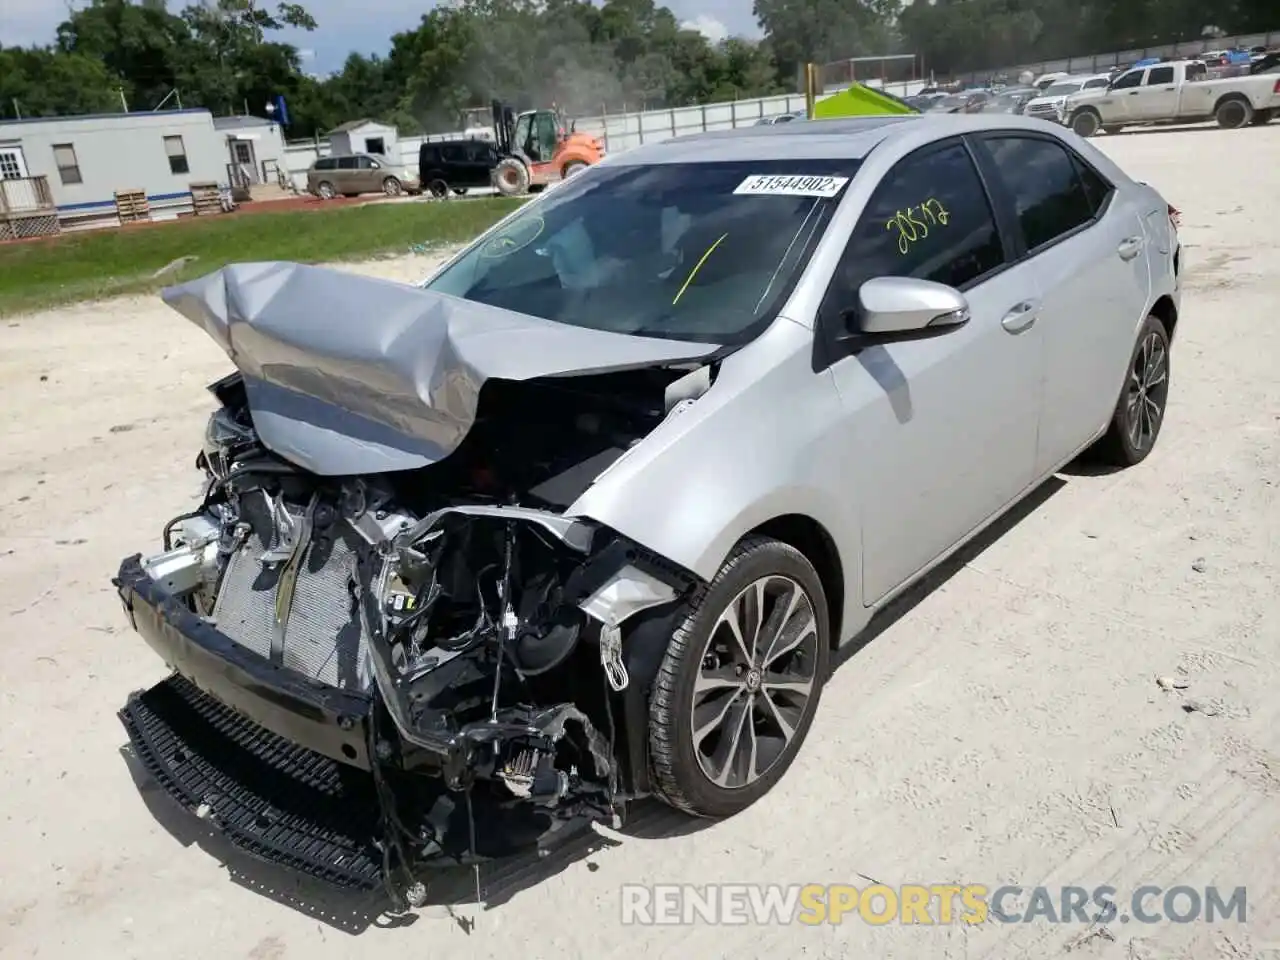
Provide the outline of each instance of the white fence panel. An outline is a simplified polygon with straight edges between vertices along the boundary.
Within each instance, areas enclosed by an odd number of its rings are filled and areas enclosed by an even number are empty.
[[[761,119],[801,110],[805,107],[804,95],[792,94],[684,107],[577,118],[575,128],[602,140],[608,153],[618,153],[646,143],[655,143],[681,135],[753,125]],[[1280,29],[1263,34],[1198,39],[1144,49],[1123,51],[1022,64],[955,76],[960,81],[977,81],[1000,73],[1012,80],[1025,71],[1040,74],[1051,72],[1086,73],[1100,72],[1150,56],[1193,57],[1206,51],[1230,48],[1272,47],[1280,42]],[[303,142],[290,144],[286,151],[286,168],[298,190],[305,190],[307,169],[317,157],[329,155],[328,143]],[[406,137],[399,139],[399,162],[416,169],[420,144],[463,138],[460,132]],[[885,83],[869,80],[867,85],[901,97],[915,95],[927,84],[924,80]],[[844,87],[834,86],[824,90],[829,95]]]

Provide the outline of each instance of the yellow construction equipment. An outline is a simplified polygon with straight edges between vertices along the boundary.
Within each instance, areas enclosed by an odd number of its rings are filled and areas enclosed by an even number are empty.
[[[805,70],[805,81],[806,113],[809,120],[861,116],[913,114],[920,112],[898,98],[855,81],[848,89],[824,97],[818,64],[808,63]]]

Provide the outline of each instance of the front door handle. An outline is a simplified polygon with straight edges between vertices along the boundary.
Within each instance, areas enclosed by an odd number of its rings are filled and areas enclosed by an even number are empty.
[[[1122,241],[1117,248],[1118,255],[1124,260],[1130,260],[1137,256],[1143,247],[1144,242],[1142,237],[1129,237]]]
[[[1038,316],[1038,310],[1039,304],[1033,301],[1024,301],[1011,308],[1002,319],[1001,324],[1006,331],[1012,334],[1019,334],[1029,329],[1035,322]]]

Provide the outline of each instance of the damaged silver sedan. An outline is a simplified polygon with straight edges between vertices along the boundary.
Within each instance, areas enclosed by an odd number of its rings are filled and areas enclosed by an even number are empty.
[[[860,632],[874,611],[1052,471],[1096,440],[1124,463],[1142,460],[1156,439],[1167,391],[1167,347],[1177,309],[1176,240],[1158,197],[1083,143],[1070,147],[1032,127],[1037,143],[1056,143],[1093,176],[1079,200],[1089,221],[1063,242],[1100,299],[1065,326],[1044,323],[1064,301],[1037,281],[1017,213],[1005,193],[982,188],[999,163],[966,136],[1021,121],[973,117],[955,123],[885,118],[681,139],[616,156],[519,209],[415,288],[287,262],[235,265],[163,294],[226,351],[237,370],[210,387],[217,401],[197,461],[207,479],[202,504],[165,526],[161,552],[124,559],[115,581],[135,629],[175,670],[168,680],[131,698],[121,713],[136,754],[167,792],[250,852],[346,887],[385,885],[402,898],[424,864],[474,862],[548,844],[594,821],[617,822],[631,800],[652,794],[691,814],[723,817],[748,807],[783,777],[813,721],[834,643]],[[1150,233],[1141,273],[1105,246],[1140,221]]]

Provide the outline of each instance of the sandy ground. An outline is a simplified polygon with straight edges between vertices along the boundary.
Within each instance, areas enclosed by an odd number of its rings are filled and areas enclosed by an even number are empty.
[[[1280,124],[1255,130],[1139,133],[1099,139],[1100,145],[1184,210],[1187,283],[1167,424],[1157,452],[1138,470],[1103,476],[1069,472],[902,607],[900,616],[845,659],[830,683],[808,745],[778,790],[730,822],[693,824],[655,804],[642,805],[616,845],[578,846],[541,862],[508,864],[482,871],[484,910],[469,902],[471,874],[444,876],[426,910],[398,923],[227,851],[132,773],[115,713],[129,691],[160,680],[164,668],[127,627],[109,582],[121,555],[154,548],[162,522],[185,506],[195,489],[194,453],[209,403],[202,387],[228,366],[209,339],[152,298],[119,300],[0,322],[0,728],[3,821],[0,825],[0,954],[17,957],[191,958],[508,957],[1047,957],[1065,953],[1102,958],[1261,957],[1268,942],[1280,943],[1280,629],[1280,379],[1279,287]],[[1115,925],[1082,941],[1083,925],[870,926],[855,919],[840,926],[622,927],[620,884],[673,882],[864,883],[1083,884],[1248,887],[1247,924]],[[404,280],[424,274],[427,262],[410,258],[364,268]],[[1156,675],[1183,676],[1187,691],[1163,694]],[[1186,713],[1190,696],[1210,710]]]

